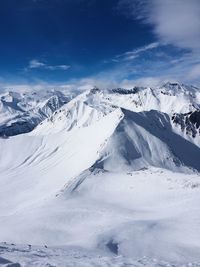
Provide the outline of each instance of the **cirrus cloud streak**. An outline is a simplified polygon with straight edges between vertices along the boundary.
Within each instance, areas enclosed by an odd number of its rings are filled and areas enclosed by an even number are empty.
[[[34,59],[30,61],[28,67],[28,69],[44,69],[53,71],[58,70],[67,70],[72,66],[66,65],[49,65],[45,63],[35,59]]]

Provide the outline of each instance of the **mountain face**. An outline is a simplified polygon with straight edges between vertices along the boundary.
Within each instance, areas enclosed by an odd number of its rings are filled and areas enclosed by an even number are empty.
[[[52,115],[54,111],[55,111],[70,100],[71,98],[70,96],[66,96],[62,93],[57,91],[45,91],[43,92],[23,93],[23,94],[12,92],[10,92],[0,95],[0,136],[5,137],[12,136],[32,131],[38,124],[46,118]]]
[[[148,263],[155,259],[166,261],[166,266],[179,266],[196,261],[200,262],[200,228],[199,224],[200,216],[199,210],[200,134],[200,88],[174,83],[168,83],[158,88],[136,87],[129,89],[118,88],[107,90],[91,89],[72,97],[56,91],[48,92],[29,93],[25,95],[12,92],[1,95],[0,110],[0,190],[0,240],[13,243],[55,246],[66,246],[71,249],[89,251],[94,255],[100,254],[108,258],[108,266],[113,260],[113,255],[121,256],[122,261],[131,257],[130,262],[138,262],[141,257],[149,257]]]
[[[189,135],[193,137],[194,139],[197,135],[197,138],[200,134],[200,110],[197,109],[197,110],[189,112],[190,113],[177,113],[173,114],[172,119],[173,123],[176,125],[181,127],[182,132],[184,132],[185,130],[186,135]]]

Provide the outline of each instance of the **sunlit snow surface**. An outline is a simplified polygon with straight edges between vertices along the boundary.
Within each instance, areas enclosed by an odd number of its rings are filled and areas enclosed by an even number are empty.
[[[173,112],[191,112],[199,107],[198,89],[194,88],[188,89],[169,84],[156,95],[152,89],[141,89],[139,93],[124,94],[117,92],[108,93],[95,90],[84,92],[57,110],[52,115],[37,126],[32,132],[11,137],[0,138],[0,266],[151,266],[200,266],[200,158],[200,139],[198,134],[193,138],[171,120]]]
[[[10,220],[6,219],[6,224],[3,226],[1,217],[1,239],[14,240],[19,243],[24,242],[23,246],[7,244],[0,244],[0,257],[7,259],[14,263],[18,262],[23,266],[59,266],[162,266],[200,266],[200,247],[199,243],[200,233],[199,214],[200,186],[199,175],[189,175],[175,174],[171,172],[153,168],[153,169],[124,174],[97,172],[92,174],[84,173],[85,178],[84,183],[77,185],[77,181],[65,188],[65,193],[44,201],[38,204],[11,215]],[[27,246],[38,243],[42,246]]]
[[[58,267],[97,267],[109,267],[113,266],[119,267],[123,267],[127,266],[132,267],[141,267],[145,266],[152,267],[199,267],[200,263],[196,262],[190,262],[183,264],[178,263],[173,261],[169,262],[163,260],[159,260],[155,258],[151,258],[144,256],[140,258],[136,259],[125,257],[121,255],[118,256],[103,252],[99,250],[89,250],[81,248],[65,246],[61,247],[53,247],[47,248],[43,246],[38,246],[20,245],[0,243],[0,266],[9,267],[24,267],[35,266]]]

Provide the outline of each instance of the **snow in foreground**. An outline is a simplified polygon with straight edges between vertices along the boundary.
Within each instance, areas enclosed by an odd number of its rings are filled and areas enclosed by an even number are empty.
[[[153,267],[199,267],[200,263],[195,262],[195,263],[188,262],[187,264],[181,265],[175,262],[168,262],[160,260],[153,258],[149,258],[145,256],[141,258],[137,259],[133,259],[121,256],[110,255],[99,250],[93,251],[85,250],[77,247],[54,247],[52,248],[35,246],[10,244],[4,243],[0,243],[0,266],[8,267],[27,267],[31,266],[62,267],[94,267],[98,266],[107,267],[113,266],[120,267],[130,266],[135,267],[140,267],[144,266]]]
[[[64,190],[54,198],[46,200],[38,205],[23,209],[9,216],[1,217],[1,240],[27,245],[19,246],[2,243],[0,247],[2,261],[6,259],[14,263],[18,263],[22,266],[199,266],[200,258],[200,215],[199,211],[200,193],[200,185],[199,174],[179,174],[160,169],[152,168],[150,169],[123,174],[99,171],[92,172],[86,171],[74,181],[68,184]],[[42,244],[35,248],[34,244]]]

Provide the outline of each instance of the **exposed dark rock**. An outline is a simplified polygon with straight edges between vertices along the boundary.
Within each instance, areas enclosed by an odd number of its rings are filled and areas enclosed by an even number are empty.
[[[194,138],[198,135],[200,135],[200,110],[197,110],[192,112],[186,113],[177,113],[173,114],[172,119],[173,123],[180,126],[182,131],[186,130],[186,134],[191,136]]]

